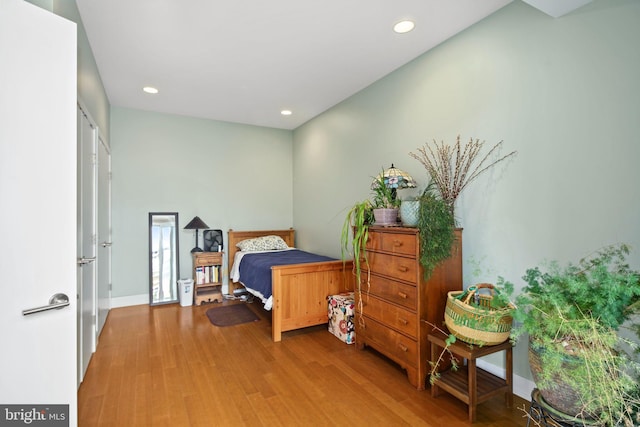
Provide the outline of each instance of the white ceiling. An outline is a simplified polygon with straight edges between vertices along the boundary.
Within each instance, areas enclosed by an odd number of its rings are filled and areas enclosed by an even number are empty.
[[[290,0],[76,0],[77,5],[111,105],[116,106],[285,129],[295,128],[504,6],[513,0],[330,0],[316,1]],[[391,28],[397,21],[411,19],[417,23],[413,32],[403,35],[394,33]],[[141,91],[145,85],[159,88],[159,94],[150,95]],[[291,117],[280,116],[281,109],[293,110]],[[552,0],[573,3],[586,0]],[[527,0],[530,4],[549,0]]]

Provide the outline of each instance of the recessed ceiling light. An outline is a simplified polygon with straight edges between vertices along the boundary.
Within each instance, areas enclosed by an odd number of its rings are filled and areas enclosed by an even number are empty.
[[[158,93],[158,89],[154,87],[153,87],[148,86],[143,88],[143,91],[150,94],[156,94]]]
[[[286,116],[292,115],[292,111],[290,110],[282,110],[281,113],[281,115]]]
[[[408,20],[404,20],[399,22],[394,25],[393,29],[396,33],[400,33],[401,34],[409,32],[414,29],[415,25],[413,21]]]

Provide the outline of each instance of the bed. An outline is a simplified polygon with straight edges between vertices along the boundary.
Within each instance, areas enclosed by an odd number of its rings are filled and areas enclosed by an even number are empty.
[[[323,261],[271,266],[271,290],[272,338],[275,343],[282,340],[282,332],[294,330],[316,325],[327,323],[327,296],[353,289],[352,261],[325,260]],[[233,270],[238,268],[234,261],[243,255],[237,246],[239,242],[266,236],[278,236],[291,248],[295,247],[294,242],[295,233],[294,229],[279,230],[236,231],[230,229],[228,233],[228,251],[230,270],[229,293],[233,294],[234,289],[243,287],[242,276],[234,278]]]

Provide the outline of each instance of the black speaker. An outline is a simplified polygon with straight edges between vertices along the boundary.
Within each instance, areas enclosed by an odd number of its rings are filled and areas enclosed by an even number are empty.
[[[218,252],[223,250],[223,237],[222,230],[212,229],[208,230],[203,230],[203,238],[204,242],[203,244],[203,248],[205,252]]]

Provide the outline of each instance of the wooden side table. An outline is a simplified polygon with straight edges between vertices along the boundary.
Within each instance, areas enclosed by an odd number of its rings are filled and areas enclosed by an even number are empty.
[[[511,407],[513,403],[513,368],[512,345],[509,340],[499,345],[487,346],[473,346],[458,340],[448,348],[453,355],[466,360],[466,364],[461,360],[456,371],[450,369],[441,373],[439,377],[431,387],[431,397],[437,397],[441,388],[468,405],[469,422],[476,422],[476,405],[504,392],[506,407]],[[502,379],[476,366],[476,359],[500,351],[505,351],[505,362],[506,378]],[[433,332],[428,335],[428,339],[431,343],[431,360],[436,361],[441,351],[446,345],[445,341],[447,336],[440,332]]]

